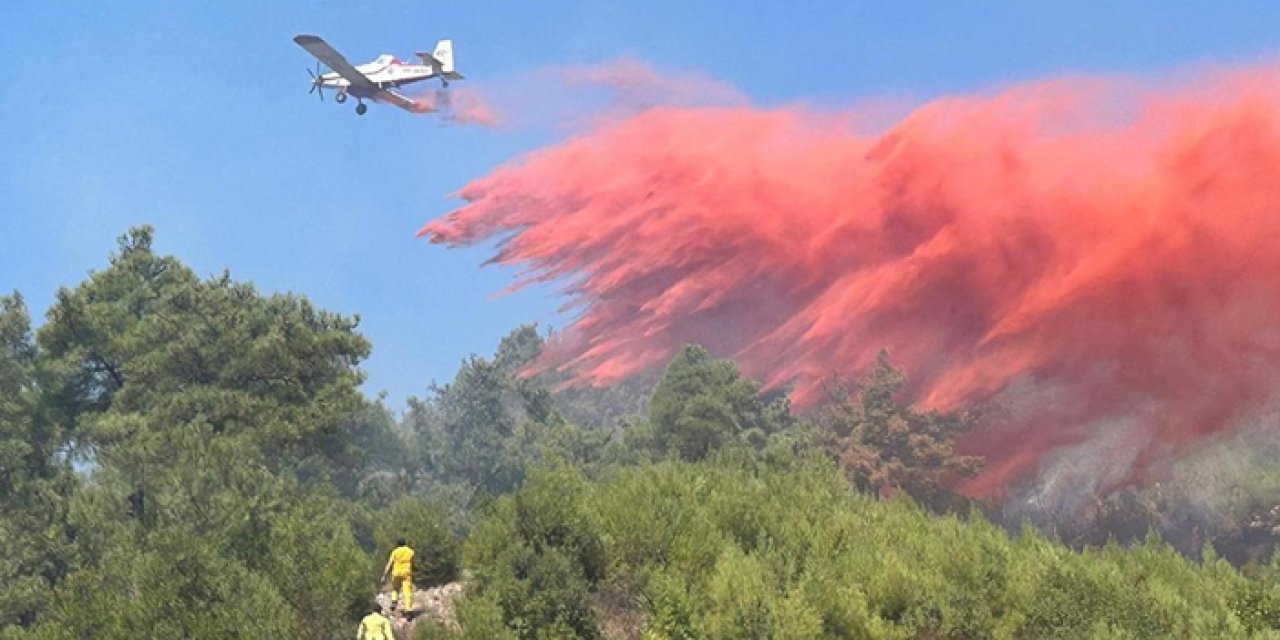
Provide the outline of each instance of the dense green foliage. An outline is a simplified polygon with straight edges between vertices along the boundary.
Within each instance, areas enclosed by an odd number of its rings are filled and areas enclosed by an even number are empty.
[[[562,469],[533,475],[529,488],[495,504],[492,513],[470,536],[466,559],[476,575],[475,599],[493,601],[503,613],[506,625],[520,637],[596,637],[596,620],[590,605],[590,592],[605,572],[603,542],[582,500],[584,487],[571,472]]]
[[[139,227],[123,237],[105,269],[60,292],[37,330],[20,294],[0,298],[0,638],[348,638],[373,595],[392,543],[402,536],[415,548],[414,578],[419,587],[466,580],[455,628],[418,625],[419,637],[486,639],[615,638],[1051,638],[1280,637],[1280,566],[1265,562],[1267,545],[1250,545],[1244,572],[1217,558],[1211,544],[1195,563],[1152,536],[1128,548],[1082,534],[1065,539],[1098,543],[1080,552],[1030,530],[1014,535],[986,521],[946,488],[981,465],[953,447],[973,416],[919,411],[897,399],[906,377],[883,355],[863,378],[833,382],[827,402],[807,415],[795,416],[784,391],[764,391],[733,364],[690,344],[659,375],[607,389],[562,388],[565,373],[529,371],[545,344],[534,326],[516,329],[487,357],[466,357],[452,381],[429,385],[400,415],[361,394],[359,363],[371,352],[354,319],[320,310],[298,294],[265,295],[225,274],[202,280],[176,259],[153,253],[151,229]],[[1129,491],[1100,502],[1086,532],[1188,532],[1197,553],[1202,531],[1245,534],[1280,524],[1268,447],[1255,447],[1236,476],[1255,483],[1235,493],[1217,519],[1203,517],[1209,478],[1227,453],[1208,453],[1180,483]]]
[[[272,637],[327,638],[347,635],[351,617],[367,605],[376,574],[369,557],[374,545],[357,537],[383,516],[352,501],[353,493],[372,468],[367,451],[390,436],[358,389],[362,377],[356,366],[370,347],[355,331],[357,321],[315,309],[303,297],[265,296],[225,275],[202,281],[175,259],[153,254],[149,228],[124,236],[108,267],[75,288],[62,290],[33,341],[20,299],[6,299],[0,324],[4,347],[0,383],[5,389],[0,411],[5,551],[0,588],[0,629],[9,636],[24,628],[36,637]]]
[[[773,438],[783,437],[794,425],[787,399],[783,395],[766,404],[756,383],[741,376],[732,361],[713,359],[704,348],[690,345],[685,347],[670,363],[649,404],[649,413],[656,451],[659,455],[671,454],[690,461],[700,460],[732,443],[762,448]]]
[[[37,352],[31,332],[29,316],[21,296],[15,295],[0,299],[0,621],[31,625],[46,605],[48,590],[64,577],[69,569],[67,556],[72,533],[67,519],[68,497],[74,489],[75,483],[58,428],[43,405],[37,386],[38,369]]]
[[[1155,539],[1128,550],[1112,545],[1077,554],[1031,531],[1013,537],[984,520],[933,516],[906,501],[879,501],[852,490],[835,468],[823,460],[805,460],[789,468],[732,460],[697,464],[670,462],[618,471],[607,480],[593,483],[563,468],[536,473],[522,490],[498,503],[468,542],[467,557],[482,583],[471,606],[505,612],[508,625],[521,638],[537,638],[546,629],[579,629],[584,589],[605,584],[632,594],[646,617],[646,638],[1185,638],[1272,637],[1280,586],[1247,580],[1221,559],[1195,565]],[[546,575],[556,575],[554,589],[536,593]]]

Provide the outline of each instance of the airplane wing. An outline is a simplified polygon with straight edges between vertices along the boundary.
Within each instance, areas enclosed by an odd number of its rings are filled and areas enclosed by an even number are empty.
[[[351,87],[376,91],[377,86],[353,66],[338,52],[322,39],[315,35],[297,35],[293,40],[331,69],[339,74],[349,82]]]
[[[375,100],[392,104],[412,113],[429,113],[435,111],[430,105],[411,99],[404,95],[394,91],[385,89],[380,91],[373,96]]]

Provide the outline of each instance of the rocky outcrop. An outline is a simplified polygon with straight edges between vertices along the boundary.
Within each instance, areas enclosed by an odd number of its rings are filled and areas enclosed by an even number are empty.
[[[456,628],[455,605],[456,600],[463,590],[462,582],[455,582],[427,589],[413,589],[413,606],[409,611],[404,612],[392,607],[393,596],[390,591],[385,589],[376,596],[377,601],[388,611],[398,640],[406,640],[413,638],[416,626],[423,623],[440,625],[451,629]]]

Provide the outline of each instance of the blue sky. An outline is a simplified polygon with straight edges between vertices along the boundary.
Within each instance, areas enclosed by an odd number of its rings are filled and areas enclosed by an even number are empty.
[[[386,391],[393,408],[434,380],[448,381],[467,353],[491,353],[499,338],[522,322],[563,325],[554,291],[542,288],[494,299],[515,274],[479,264],[489,255],[483,248],[449,251],[412,237],[418,226],[458,204],[448,194],[511,158],[563,136],[553,126],[492,130],[446,125],[436,118],[376,106],[361,119],[351,109],[307,95],[309,58],[290,38],[302,32],[320,34],[355,62],[386,52],[404,57],[445,37],[454,38],[458,67],[478,87],[512,86],[523,73],[555,66],[603,63],[628,54],[660,68],[700,73],[731,84],[763,107],[798,102],[833,108],[880,96],[922,101],[946,93],[991,89],[1022,80],[1081,73],[1156,75],[1180,68],[1268,59],[1280,54],[1280,4],[1231,2],[770,2],[585,1],[345,2],[74,2],[48,1],[0,3],[0,290],[21,290],[39,317],[59,287],[79,283],[91,269],[103,268],[117,236],[136,223],[156,226],[158,250],[176,255],[204,276],[226,269],[266,291],[296,291],[335,311],[361,314],[363,331],[374,343],[367,391]]]

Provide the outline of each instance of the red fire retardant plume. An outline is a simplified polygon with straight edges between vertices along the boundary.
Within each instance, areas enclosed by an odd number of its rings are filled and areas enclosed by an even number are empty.
[[[883,347],[909,375],[908,400],[941,411],[979,402],[1002,407],[963,440],[963,449],[989,457],[985,472],[962,489],[975,496],[997,495],[1013,481],[1048,472],[1067,452],[1090,465],[1092,481],[1115,486],[1211,435],[1228,433],[1274,398],[1280,361],[1280,73],[1269,67],[1221,74],[1170,90],[1143,89],[1112,81],[1074,80],[1017,87],[996,95],[952,98],[925,104],[879,135],[861,134],[859,113],[817,114],[802,108],[654,108],[521,158],[462,189],[467,205],[423,227],[419,234],[454,247],[505,237],[495,262],[524,267],[528,281],[563,281],[580,315],[536,365],[567,369],[582,383],[609,384],[664,363],[683,342],[700,342],[771,386],[790,385],[800,407],[820,400],[823,380],[835,373],[858,374]]]

